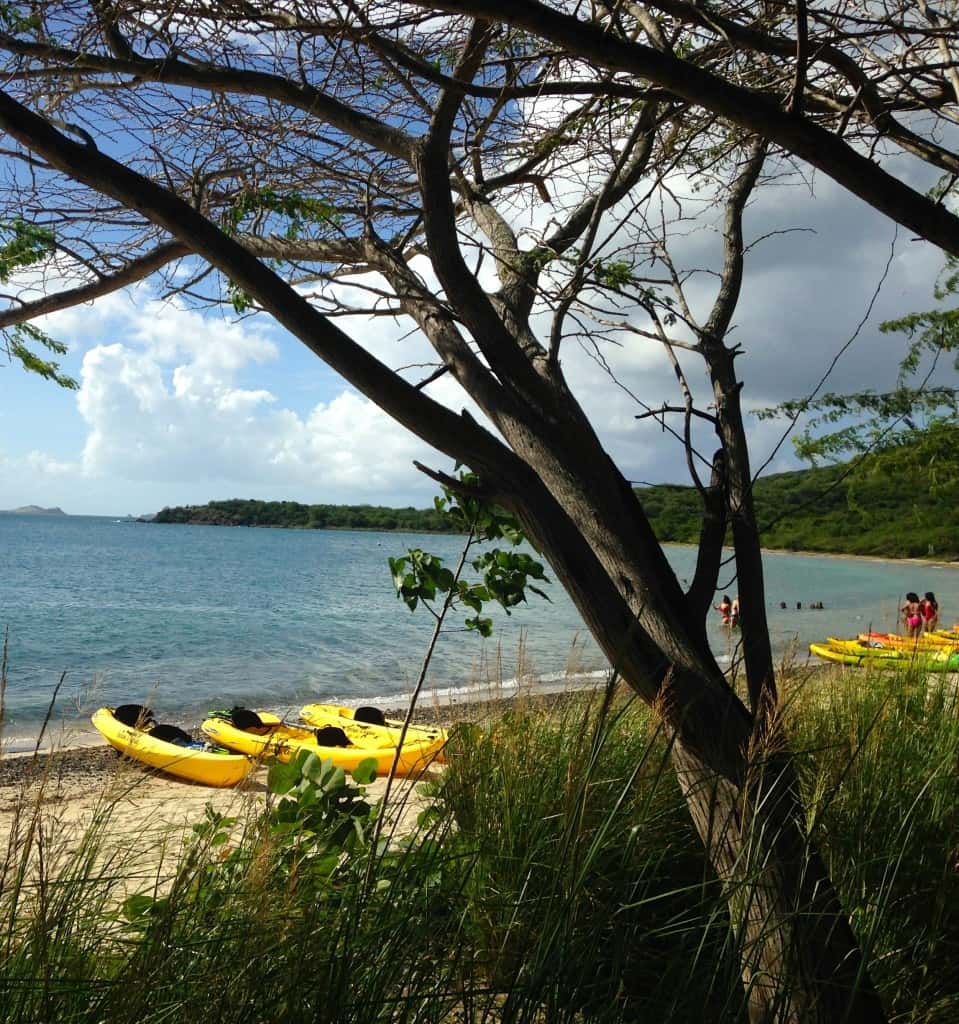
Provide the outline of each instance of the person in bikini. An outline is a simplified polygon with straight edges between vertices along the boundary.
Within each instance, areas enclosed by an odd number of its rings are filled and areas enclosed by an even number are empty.
[[[917,594],[909,591],[906,595],[906,601],[900,611],[910,637],[918,638],[921,632],[922,624],[921,602]]]
[[[923,621],[923,628],[926,633],[934,632],[938,627],[939,611],[937,602],[933,592],[926,592],[920,606],[920,610]]]
[[[723,625],[730,625],[733,605],[728,595],[723,595],[720,604],[713,607],[721,614]]]

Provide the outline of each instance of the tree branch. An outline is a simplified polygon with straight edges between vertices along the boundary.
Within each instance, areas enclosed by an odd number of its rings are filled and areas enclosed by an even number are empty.
[[[132,207],[176,238],[191,251],[207,260],[257,301],[262,308],[358,390],[413,433],[452,458],[467,462],[476,470],[499,473],[504,479],[529,476],[529,469],[507,447],[471,419],[458,416],[399,377],[308,304],[309,303],[261,261],[179,197],[98,150],[78,144],[52,127],[47,121],[0,90],[0,126],[23,145],[44,157],[49,164],[83,183]]]
[[[770,140],[814,166],[873,207],[954,256],[959,256],[959,218],[890,174],[836,135],[812,122],[783,112],[780,101],[741,87],[688,62],[639,43],[618,39],[597,26],[532,0],[410,0],[418,6],[494,19],[535,33],[601,67],[633,73]]]
[[[753,142],[743,170],[732,186],[725,205],[724,248],[724,264],[720,280],[720,286],[708,319],[702,331],[702,343],[708,359],[711,346],[723,343],[741,294],[744,262],[744,248],[742,226],[742,217],[745,205],[757,181],[766,157],[767,147],[765,140],[757,138]]]
[[[467,326],[490,365],[503,384],[539,408],[551,401],[545,384],[497,313],[495,307],[465,263],[457,241],[455,208],[451,196],[447,161],[452,128],[462,97],[447,91],[440,97],[427,139],[419,149],[414,161],[421,183],[424,223],[428,243],[433,256],[433,266],[447,294],[455,295]],[[476,21],[454,74],[459,79],[471,77],[479,66],[493,31],[487,23]]]
[[[720,449],[715,453],[709,487],[700,492],[704,503],[702,524],[700,534],[696,567],[693,580],[686,594],[686,598],[693,621],[704,623],[711,606],[722,562],[722,550],[726,532],[726,496],[725,453]]]
[[[92,283],[46,295],[39,299],[26,302],[19,306],[0,311],[0,329],[28,321],[40,316],[87,302],[120,289],[145,278],[168,264],[189,254],[189,247],[178,241],[164,243],[145,255],[131,261],[119,271],[111,275],[104,275]]]
[[[410,162],[414,141],[402,131],[380,121],[305,83],[296,83],[281,76],[245,69],[236,69],[186,62],[172,56],[161,59],[105,57],[46,44],[31,43],[0,32],[0,47],[12,53],[32,59],[54,61],[62,65],[64,75],[84,70],[97,70],[132,76],[134,83],[151,82],[205,89],[216,92],[258,96],[280,101],[338,128],[347,134],[385,153]]]

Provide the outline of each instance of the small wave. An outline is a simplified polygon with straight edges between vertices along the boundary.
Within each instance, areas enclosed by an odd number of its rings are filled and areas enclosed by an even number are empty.
[[[76,723],[71,722],[59,728],[48,729],[40,744],[40,753],[47,753],[53,750],[97,746],[103,743],[102,737],[94,729],[85,730]],[[4,754],[15,754],[32,753],[36,747],[40,725],[39,721],[34,732],[15,735],[4,736],[0,748],[0,757]]]
[[[503,694],[511,695],[523,689],[544,693],[561,691],[567,689],[589,688],[605,683],[609,676],[608,670],[601,669],[578,673],[556,672],[533,676],[526,675],[495,682],[431,688],[420,694],[419,702],[439,704],[469,703],[491,699]],[[366,703],[381,706],[393,706],[407,704],[412,700],[412,692],[378,696],[367,700],[349,700],[344,702],[348,707]]]
[[[472,703],[511,696],[522,690],[539,693],[553,693],[568,690],[593,688],[605,684],[609,677],[609,670],[599,669],[574,673],[556,672],[516,677],[497,682],[432,687],[424,689],[419,696],[418,705],[444,706]],[[361,697],[324,694],[317,702],[353,708],[361,706],[374,706],[386,709],[394,709],[408,705],[414,696],[410,691],[378,694]],[[286,720],[296,720],[302,704],[292,705],[285,704],[264,708]]]
[[[4,738],[0,751],[0,755],[7,753],[22,753],[32,751],[36,743],[36,736],[25,736],[12,736]]]

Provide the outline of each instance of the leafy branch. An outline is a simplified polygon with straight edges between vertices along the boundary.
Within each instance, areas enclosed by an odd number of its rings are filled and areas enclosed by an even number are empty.
[[[461,606],[474,612],[464,620],[465,628],[478,631],[483,637],[490,637],[493,627],[492,619],[481,615],[486,604],[494,600],[510,615],[510,609],[527,600],[527,591],[550,601],[548,595],[530,581],[550,583],[542,564],[525,552],[497,548],[480,554],[470,563],[481,579],[473,582],[463,580],[443,565],[443,559],[416,547],[400,557],[388,559],[396,594],[413,612],[422,601],[436,617],[438,613],[429,606],[440,598],[449,599],[449,608]],[[478,496],[478,480],[473,473],[462,472],[459,479],[464,488],[455,492],[444,487],[444,496],[435,498],[436,509],[469,534],[467,548],[476,543],[505,539],[514,548],[526,539],[521,527],[511,514]]]
[[[911,314],[879,324],[881,333],[903,333],[908,341],[905,354],[899,364],[896,387],[886,392],[863,391],[849,394],[828,393],[813,400],[805,399],[792,400],[756,413],[759,420],[812,414],[802,433],[792,441],[798,456],[814,464],[818,458],[838,459],[850,453],[863,454],[895,450],[905,443],[913,443],[922,431],[946,425],[959,426],[959,388],[947,385],[926,386],[942,355],[957,353],[952,368],[959,370],[959,308],[940,308]],[[959,262],[950,257],[933,290],[936,300],[944,302],[959,292]],[[924,356],[932,361],[924,378],[913,384],[924,364]],[[838,425],[838,429],[817,433],[822,427]]]
[[[75,379],[60,372],[59,363],[38,355],[35,349],[37,345],[57,355],[66,355],[67,347],[33,324],[21,323],[0,331],[1,345],[10,360],[17,360],[27,372],[32,372],[65,388],[75,390],[79,385]],[[35,265],[49,258],[55,250],[55,237],[52,231],[18,217],[11,221],[0,222],[0,233],[5,237],[0,246],[0,283],[6,284],[15,272]]]

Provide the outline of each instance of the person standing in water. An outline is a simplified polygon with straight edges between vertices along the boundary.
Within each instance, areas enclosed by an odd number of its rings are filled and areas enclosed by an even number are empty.
[[[918,638],[920,634],[922,626],[921,602],[917,594],[913,592],[906,593],[906,600],[901,609],[901,613],[909,636],[914,638]]]
[[[733,600],[731,606],[729,623],[731,627],[735,627],[739,626],[740,614],[740,605],[738,593]]]
[[[733,605],[728,595],[723,594],[720,604],[713,607],[720,613],[723,625],[731,625],[731,616]]]
[[[933,592],[926,592],[920,606],[921,615],[923,620],[923,628],[926,633],[932,632],[938,628],[939,611],[937,602]]]

